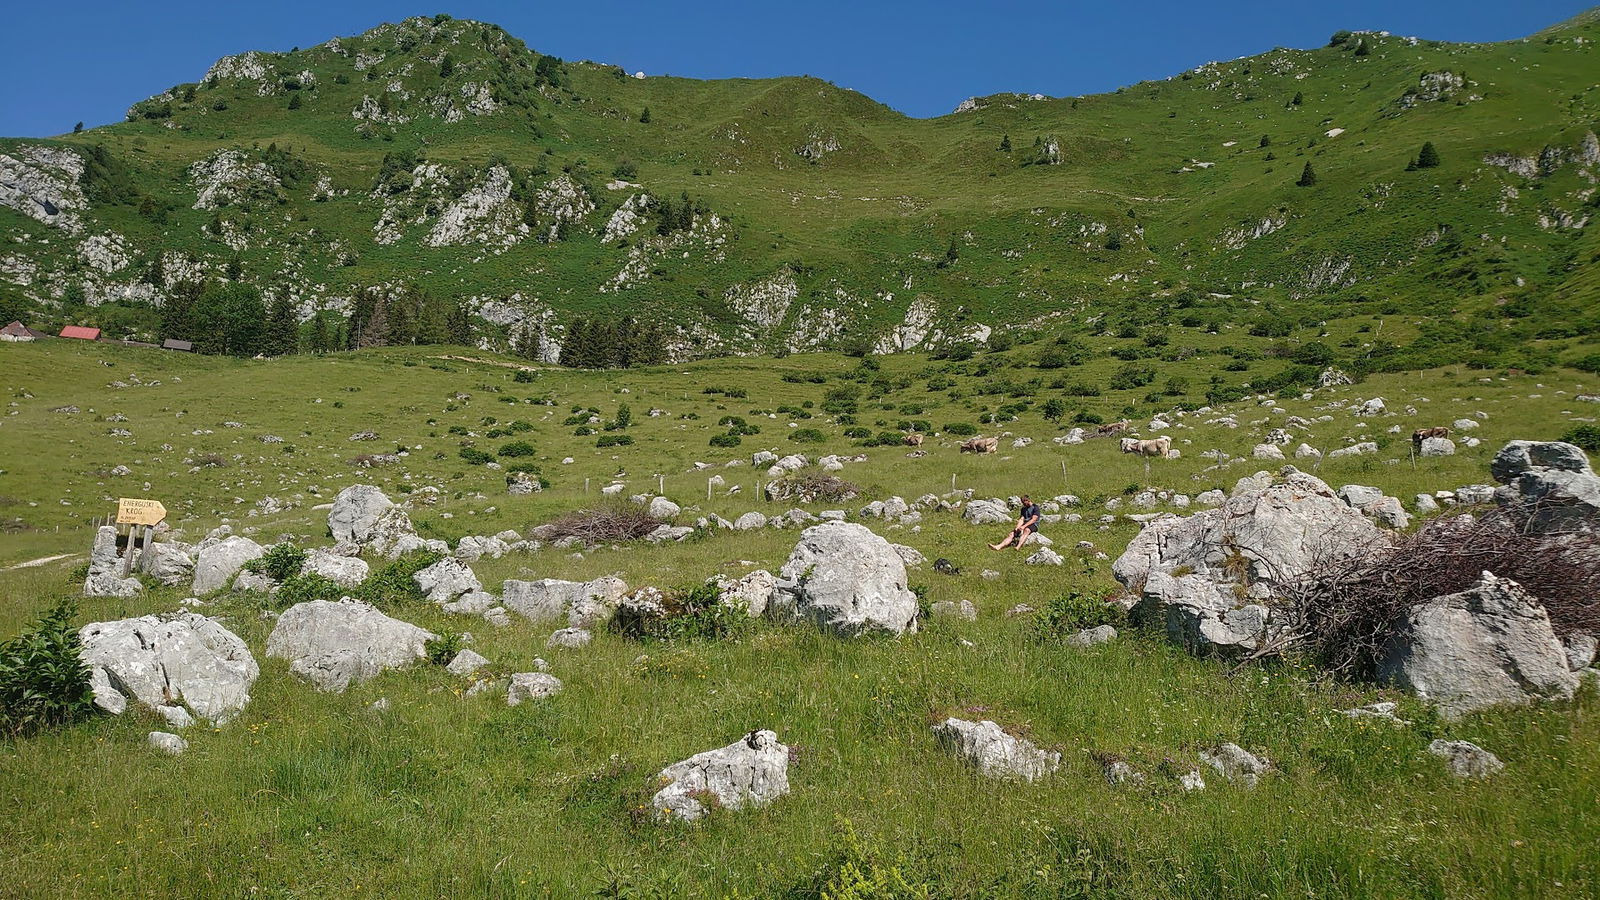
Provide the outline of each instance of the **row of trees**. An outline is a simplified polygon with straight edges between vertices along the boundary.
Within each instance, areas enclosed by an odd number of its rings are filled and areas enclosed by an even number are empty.
[[[373,287],[358,293],[353,303],[348,328],[348,349],[359,349],[367,347],[415,344],[471,344],[473,337],[470,315],[460,301],[436,297],[409,284],[399,288]]]
[[[560,358],[561,365],[579,368],[626,368],[634,366],[655,365],[666,362],[665,330],[659,325],[638,323],[632,316],[618,320],[592,319],[577,319],[568,327]]]

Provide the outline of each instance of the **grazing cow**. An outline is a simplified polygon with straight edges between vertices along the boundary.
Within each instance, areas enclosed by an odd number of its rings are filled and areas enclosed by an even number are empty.
[[[1170,455],[1171,445],[1171,437],[1164,436],[1159,438],[1143,440],[1131,438],[1123,438],[1120,445],[1123,453],[1136,454],[1145,457],[1166,458]]]
[[[997,437],[972,437],[960,445],[960,453],[992,454],[997,452],[999,442]]]
[[[904,440],[905,445],[911,447],[919,447],[923,444],[924,436],[920,433],[913,432],[905,435]]]
[[[1095,436],[1115,436],[1131,429],[1131,422],[1126,420],[1110,423],[1098,426],[1095,431]]]
[[[933,568],[937,572],[941,574],[953,576],[958,576],[961,572],[960,568],[951,563],[948,559],[941,557],[935,561]]]
[[[1435,426],[1437,427],[1422,428],[1416,429],[1412,435],[1412,441],[1415,447],[1420,449],[1424,440],[1431,438],[1448,438],[1451,433],[1451,428],[1444,426]]]

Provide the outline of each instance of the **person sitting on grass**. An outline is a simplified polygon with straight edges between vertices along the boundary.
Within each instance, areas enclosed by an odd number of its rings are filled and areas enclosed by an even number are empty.
[[[1022,509],[1014,529],[1001,543],[989,545],[992,550],[998,551],[1014,545],[1016,549],[1022,549],[1032,535],[1037,533],[1042,510],[1025,494],[1021,499]]]

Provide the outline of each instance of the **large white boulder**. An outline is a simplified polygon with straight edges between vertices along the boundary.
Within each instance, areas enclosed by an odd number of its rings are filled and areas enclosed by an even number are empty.
[[[358,557],[341,556],[322,549],[315,549],[308,552],[301,568],[301,574],[315,574],[327,578],[342,587],[352,588],[359,586],[368,576],[370,569],[368,563]]]
[[[963,758],[975,766],[980,774],[990,778],[1032,781],[1050,774],[1060,766],[1061,753],[1043,751],[1026,739],[1009,734],[993,721],[974,722],[953,717],[932,728],[938,743],[948,751]]]
[[[1600,476],[1596,476],[1585,453],[1575,445],[1563,442],[1512,441],[1499,451],[1490,467],[1491,475],[1504,486],[1495,491],[1494,498],[1504,512],[1520,526],[1541,534],[1600,531]]]
[[[1398,621],[1378,667],[1379,677],[1436,704],[1447,718],[1498,705],[1524,704],[1537,699],[1571,699],[1580,681],[1570,670],[1566,650],[1554,633],[1546,609],[1516,582],[1484,572],[1477,583],[1463,592],[1438,597],[1408,612]]]
[[[746,611],[753,618],[764,614],[776,591],[776,577],[770,572],[760,568],[736,580],[719,575],[714,578],[721,603]]]
[[[615,576],[606,576],[589,582],[575,582],[549,578],[532,581],[508,580],[503,583],[501,603],[508,609],[534,622],[545,622],[565,619],[570,627],[587,629],[603,623],[627,592],[627,584]]]
[[[267,656],[287,660],[292,670],[325,691],[343,692],[350,684],[372,678],[386,669],[401,667],[426,656],[425,644],[438,636],[422,628],[387,616],[368,603],[346,598],[336,601],[317,600],[294,605],[281,614],[268,639]]]
[[[464,594],[482,592],[482,586],[472,569],[458,559],[447,557],[414,573],[413,580],[428,601],[441,604],[450,602]]]
[[[195,566],[192,590],[199,597],[227,587],[245,564],[265,554],[266,548],[249,538],[235,535],[200,549]]]
[[[778,589],[768,612],[805,618],[840,634],[851,635],[869,631],[886,631],[896,635],[915,630],[918,608],[916,597],[908,588],[905,564],[887,541],[860,524],[829,521],[806,529],[779,574]]]
[[[195,563],[190,546],[177,542],[164,541],[154,543],[144,550],[145,556],[139,560],[141,568],[152,578],[167,586],[176,586],[192,579]]]
[[[694,821],[707,813],[705,801],[714,801],[718,807],[734,810],[765,805],[788,792],[788,747],[778,742],[776,734],[769,730],[757,730],[724,747],[700,753],[667,767],[659,773],[658,780],[665,785],[653,796],[652,804],[660,818]]]
[[[374,526],[384,511],[395,506],[381,489],[373,485],[357,484],[343,489],[336,497],[328,515],[328,527],[335,541],[365,544],[372,539]]]
[[[118,554],[117,541],[117,531],[114,526],[106,525],[98,528],[92,545],[89,570],[83,588],[84,597],[134,597],[142,591],[142,585],[137,578],[122,576],[122,561]]]
[[[215,620],[188,611],[169,617],[149,616],[88,624],[80,630],[81,658],[89,670],[96,705],[115,714],[123,713],[130,699],[159,712],[181,706],[194,715],[221,724],[238,714],[250,700],[249,691],[260,671],[246,643]]]
[[[981,525],[1008,523],[1013,522],[1015,518],[1009,509],[1002,501],[977,499],[966,503],[961,516],[968,524]]]

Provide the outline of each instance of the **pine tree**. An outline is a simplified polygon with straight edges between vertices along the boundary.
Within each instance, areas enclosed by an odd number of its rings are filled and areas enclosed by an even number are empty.
[[[298,91],[292,94],[287,107],[290,110],[299,110],[302,106],[302,100],[301,95]]]
[[[638,120],[642,124],[648,124],[652,121],[650,109],[648,106],[643,108]]]
[[[1301,187],[1308,187],[1317,184],[1317,177],[1309,160],[1305,165],[1301,175],[1296,184]]]
[[[260,345],[260,352],[270,356],[282,356],[297,352],[299,340],[299,327],[295,309],[287,297],[279,297],[274,299],[267,312],[267,319]]]
[[[1415,167],[1419,169],[1437,167],[1440,163],[1440,158],[1432,142],[1428,141],[1423,144],[1415,163]]]
[[[334,344],[325,310],[319,310],[312,319],[309,341],[309,348],[312,352],[321,353],[332,349]]]
[[[451,55],[447,52],[443,56],[439,65],[439,75],[441,79],[448,79],[453,73],[455,69],[455,63]]]
[[[1291,101],[1291,105],[1298,106],[1302,105],[1304,101],[1304,97],[1302,92],[1297,91]]]
[[[1271,140],[1269,135],[1262,135],[1258,146],[1261,148],[1265,148],[1271,146]]]
[[[84,124],[82,121],[78,121],[74,127],[73,132],[75,134],[82,133],[84,129]]]
[[[1010,153],[1012,150],[1012,146],[1008,135],[1003,135],[1002,140],[999,145],[999,149],[1001,152]]]
[[[1358,57],[1364,57],[1370,55],[1370,49],[1368,44],[1363,37],[1358,43],[1353,54]]]

